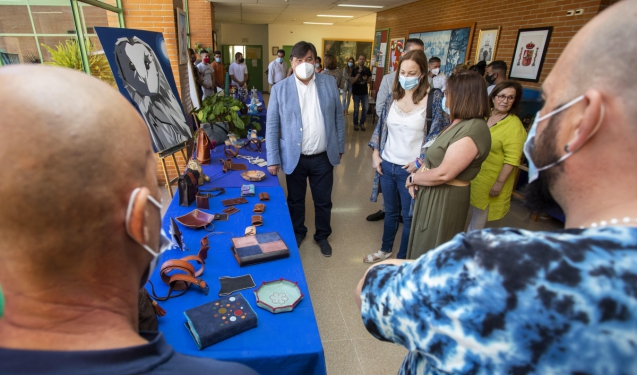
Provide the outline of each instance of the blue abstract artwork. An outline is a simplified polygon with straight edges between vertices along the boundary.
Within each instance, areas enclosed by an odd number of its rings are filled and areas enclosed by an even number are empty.
[[[425,48],[425,53],[428,59],[435,56],[441,59],[441,72],[445,73],[448,77],[455,66],[464,62],[471,32],[471,27],[464,28],[417,33],[409,34],[409,38],[417,38],[423,41]]]

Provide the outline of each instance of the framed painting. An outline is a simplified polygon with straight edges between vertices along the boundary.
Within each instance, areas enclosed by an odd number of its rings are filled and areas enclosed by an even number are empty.
[[[475,27],[475,23],[456,25],[426,30],[410,30],[408,38],[417,38],[422,40],[425,45],[425,53],[428,59],[435,56],[441,59],[441,71],[448,76],[452,73],[454,67],[468,60],[472,40]]]
[[[523,81],[538,82],[545,58],[553,27],[543,27],[539,28],[519,29],[510,69],[509,78]]]
[[[179,65],[187,64],[189,60],[188,52],[187,37],[186,25],[187,27],[187,17],[185,12],[181,8],[176,8],[177,22],[177,31],[178,47]]]
[[[497,47],[499,35],[501,28],[499,27],[492,29],[482,29],[479,31],[479,35],[476,52],[474,64],[476,64],[480,61],[485,61],[487,65],[491,63],[495,58]]]
[[[372,61],[372,67],[377,68],[381,68],[384,70],[387,54],[389,35],[389,29],[387,28],[385,29],[379,29],[375,31],[374,44],[373,48]]]
[[[400,59],[404,50],[405,38],[394,38],[390,40],[389,66],[389,72],[393,72],[397,70]]]
[[[342,68],[346,66],[347,62],[350,57],[356,61],[359,55],[363,55],[370,59],[372,52],[372,40],[345,40],[323,39],[323,52],[322,56],[328,53],[333,54],[336,58],[338,67]]]

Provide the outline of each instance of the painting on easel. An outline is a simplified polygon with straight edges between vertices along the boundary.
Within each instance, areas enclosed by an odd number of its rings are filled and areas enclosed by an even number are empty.
[[[96,27],[95,29],[120,91],[139,111],[147,125],[155,152],[162,152],[184,143],[193,136],[187,123],[172,72],[164,38],[161,33],[130,29]]]

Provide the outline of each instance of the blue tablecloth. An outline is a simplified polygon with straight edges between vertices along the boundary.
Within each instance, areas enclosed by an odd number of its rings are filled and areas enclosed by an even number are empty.
[[[193,286],[182,296],[159,303],[168,313],[159,319],[159,330],[163,332],[167,340],[178,352],[189,355],[244,363],[263,375],[301,374],[306,375],[326,375],[326,370],[323,350],[311,301],[282,188],[278,187],[261,187],[257,185],[255,197],[248,197],[249,204],[235,206],[241,211],[231,216],[229,221],[215,223],[214,232],[230,232],[235,236],[242,236],[246,226],[250,225],[254,203],[260,203],[257,195],[261,192],[268,192],[271,198],[263,214],[264,224],[256,229],[258,233],[277,231],[290,249],[290,258],[240,268],[231,252],[231,234],[210,235],[210,249],[202,277],[210,287],[207,297],[200,289]],[[238,292],[244,296],[258,315],[258,327],[245,332],[200,351],[184,325],[186,321],[183,311],[217,299],[220,288],[219,276],[239,276],[251,274],[257,287],[263,282],[284,278],[297,282],[305,297],[292,312],[273,314],[258,307],[253,292],[254,288]],[[189,255],[196,255],[200,247],[200,239],[209,232],[203,229],[195,230],[180,226],[189,251],[170,250],[164,253],[160,262]],[[219,212],[223,209],[221,200],[240,196],[240,188],[226,188],[225,194],[209,199],[210,209],[205,211],[212,213]],[[194,203],[191,207],[179,207],[177,199],[173,199],[163,219],[163,225],[168,234],[170,217],[175,217],[195,209]],[[157,270],[151,278],[158,296],[166,295],[168,288],[161,282]]]
[[[250,164],[247,159],[237,158],[233,158],[233,163],[238,163],[245,164],[249,170],[260,170],[266,172],[266,177],[263,181],[255,182],[248,182],[241,177],[242,171],[230,171],[224,174],[222,171],[222,165],[218,160],[227,158],[224,154],[224,145],[216,147],[211,153],[211,162],[207,165],[202,165],[204,173],[210,177],[211,181],[203,184],[202,188],[219,187],[239,187],[244,184],[253,183],[257,188],[262,187],[266,187],[281,186],[277,177],[270,175],[267,171],[267,167],[260,167],[254,164]],[[259,157],[267,161],[267,154],[266,143],[263,143],[261,152],[247,150],[243,147],[239,150],[239,155]]]
[[[267,111],[262,93],[259,91],[257,94],[260,102],[263,103],[263,108],[262,112],[259,112],[256,114],[250,116],[254,116],[258,117],[258,121],[261,126],[261,130],[260,130],[256,133],[260,136],[265,137],[266,124],[267,116]],[[246,104],[250,104],[251,100],[251,91],[249,91],[248,98],[244,101]],[[251,128],[251,126],[247,127]]]

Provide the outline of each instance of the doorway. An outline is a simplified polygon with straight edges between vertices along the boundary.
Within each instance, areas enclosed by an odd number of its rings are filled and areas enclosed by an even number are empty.
[[[247,84],[249,89],[253,87],[263,92],[263,49],[261,45],[222,45],[223,62],[227,67],[234,62],[234,57],[237,52],[239,52],[243,54],[248,72],[248,80]]]

